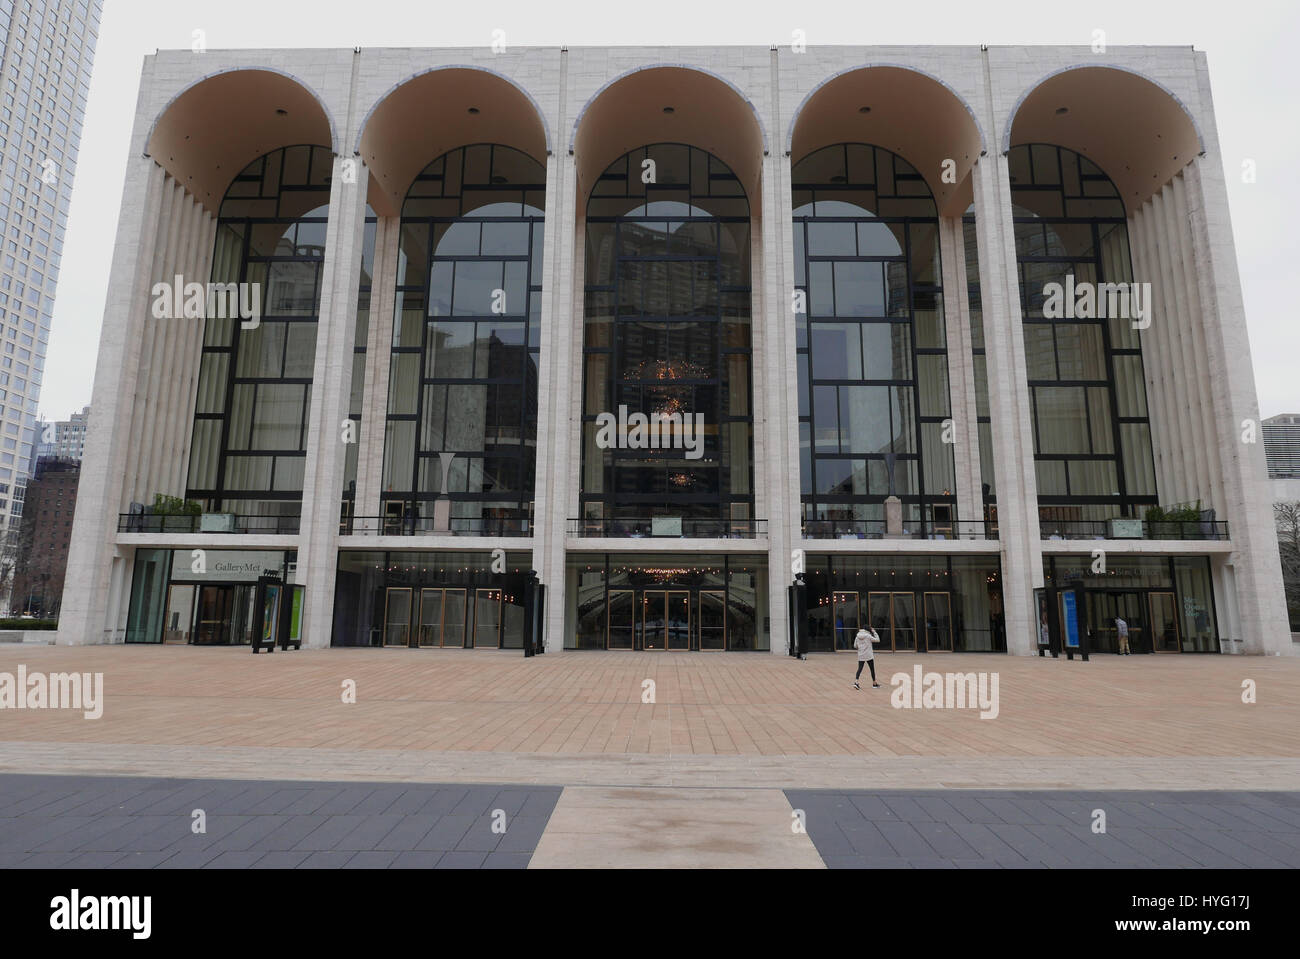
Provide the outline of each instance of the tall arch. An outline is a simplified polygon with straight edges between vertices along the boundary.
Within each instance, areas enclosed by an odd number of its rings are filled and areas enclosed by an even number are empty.
[[[297,144],[324,146],[337,155],[339,148],[335,120],[319,95],[299,78],[271,67],[225,69],[196,81],[172,98],[155,120],[146,139],[145,155],[151,157],[215,215],[230,183],[254,160],[279,148]]]
[[[455,65],[436,67],[413,76],[391,88],[369,109],[354,147],[370,170],[370,203],[380,215],[399,215],[409,187],[432,159],[469,143],[495,143],[518,150],[544,166],[551,149],[550,133],[537,102],[522,87],[500,73],[475,66]]]
[[[665,64],[642,67],[612,79],[587,100],[575,121],[569,147],[576,159],[579,196],[586,197],[609,165],[632,150],[649,143],[681,143],[700,148],[720,159],[738,178],[758,215],[762,156],[768,151],[767,135],[757,111],[733,83],[707,70],[683,65]]]
[[[1036,82],[1021,95],[1007,118],[1001,147],[1004,154],[1017,144],[1052,143],[1084,155],[1109,175],[1129,211],[1136,209],[1206,148],[1198,125],[1187,106],[1168,88],[1137,71],[1113,66],[1082,65],[1055,71]]]
[[[972,194],[969,173],[986,146],[983,133],[971,108],[951,87],[929,74],[910,68],[886,63],[852,68],[833,75],[807,94],[792,118],[786,144],[793,164],[829,145],[847,141],[876,144],[904,158],[923,176],[935,199],[940,215],[959,215],[971,202]]]

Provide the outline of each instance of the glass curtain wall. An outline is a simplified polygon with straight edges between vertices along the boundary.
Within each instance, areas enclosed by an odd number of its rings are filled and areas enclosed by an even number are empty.
[[[955,511],[953,446],[941,438],[950,407],[936,204],[924,179],[905,160],[882,148],[860,144],[839,144],[815,152],[793,166],[793,215],[796,286],[805,298],[806,310],[796,315],[802,509],[807,536],[863,534],[883,526],[885,500],[892,492],[903,502],[905,524],[950,527]]]
[[[1014,147],[1008,155],[1023,316],[1026,362],[1034,426],[1035,459],[1040,513],[1046,521],[1092,521],[1139,514],[1157,500],[1140,339],[1131,319],[1109,308],[1105,317],[1048,318],[1044,314],[1048,284],[1061,284],[1064,298],[1069,284],[1129,283],[1133,280],[1123,202],[1110,179],[1088,159],[1063,147],[1035,144]],[[1098,296],[1095,310],[1107,305],[1107,297]]]
[[[524,153],[501,145],[481,144],[455,149],[431,163],[415,180],[403,206],[383,476],[384,515],[432,531],[434,500],[447,496],[453,533],[527,532],[531,516],[535,474],[545,180],[545,168]],[[444,485],[443,462],[450,460]]]
[[[364,398],[365,364],[369,327],[377,228],[377,217],[368,204],[360,272],[349,409],[353,441],[348,444],[345,453],[345,468],[341,522],[341,532],[347,532],[355,506],[357,472]]]
[[[655,144],[635,150],[614,162],[596,182],[587,206],[584,328],[583,445],[580,508],[595,534],[641,529],[633,520],[658,517],[745,521],[753,519],[751,339],[751,243],[749,202],[735,173],[708,152],[682,144]],[[703,435],[690,438],[682,427],[664,426],[656,448],[628,448],[632,443],[603,443],[597,421],[601,414],[621,415],[629,416],[702,418]],[[702,444],[697,454],[685,448],[688,440]]]
[[[207,309],[186,496],[203,502],[209,511],[295,518],[300,514],[328,207],[332,156],[328,148],[303,145],[272,151],[249,165],[232,181],[220,208],[211,279],[213,283],[255,284],[260,294],[260,320],[242,319],[231,310]],[[282,528],[273,522],[258,527],[270,532]],[[295,519],[284,530],[297,528]]]
[[[982,494],[986,520],[996,521],[996,468],[992,448],[986,349],[985,344],[980,283],[979,256],[973,205],[963,219],[963,235],[975,385]]]

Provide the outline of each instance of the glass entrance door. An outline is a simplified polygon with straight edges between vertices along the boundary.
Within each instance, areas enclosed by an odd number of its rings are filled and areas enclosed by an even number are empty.
[[[462,588],[435,588],[420,589],[418,630],[414,639],[422,648],[461,648],[464,644],[466,599],[466,590]]]
[[[1092,650],[1098,652],[1115,653],[1119,651],[1119,646],[1116,619],[1122,616],[1128,627],[1129,649],[1131,653],[1148,652],[1146,629],[1147,619],[1143,594],[1137,591],[1088,591],[1092,630]]]
[[[872,626],[882,640],[877,648],[884,650],[901,651],[916,650],[915,595],[909,592],[871,592],[868,598],[869,617]]]
[[[645,591],[643,598],[643,648],[647,650],[690,650],[690,616],[689,591],[656,591]]]
[[[636,620],[635,593],[631,590],[610,590],[607,595],[607,648],[614,650],[632,650],[634,646],[634,639]]]
[[[1150,592],[1149,597],[1150,613],[1149,628],[1154,650],[1158,652],[1178,652],[1182,651],[1178,621],[1178,610],[1175,593],[1171,592]]]
[[[410,645],[411,637],[411,619],[412,589],[408,587],[389,587],[386,592],[384,638],[384,646],[403,647]]]
[[[698,617],[699,650],[723,650],[727,649],[726,624],[726,600],[725,593],[721,591],[701,591],[699,595]]]
[[[234,596],[234,589],[226,586],[203,586],[200,590],[198,620],[194,642],[203,645],[225,644],[230,642]]]
[[[858,592],[834,592],[833,598],[834,646],[835,651],[851,651],[855,649],[854,643],[859,627],[860,617],[859,596]]]
[[[953,648],[953,639],[951,617],[950,596],[949,592],[927,592],[923,595],[925,619],[925,649],[931,652],[951,652]]]
[[[474,648],[498,648],[500,644],[500,621],[501,591],[493,588],[480,588],[475,591],[475,618],[473,640]]]

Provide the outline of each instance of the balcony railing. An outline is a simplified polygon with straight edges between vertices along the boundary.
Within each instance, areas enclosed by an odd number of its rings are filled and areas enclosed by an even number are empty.
[[[941,540],[996,540],[998,536],[996,524],[981,520],[971,521],[956,521],[938,525],[914,523],[904,523],[899,538]],[[886,539],[887,528],[885,520],[804,520],[803,525],[804,539]]]
[[[1225,540],[1229,538],[1227,521],[1172,521],[1150,522],[1133,519],[1095,521],[1077,520],[1040,520],[1042,540],[1097,540],[1120,539],[1170,540]]]
[[[345,518],[340,525],[340,533],[344,535],[429,536],[441,535],[495,537],[527,537],[533,534],[530,519],[514,517],[491,517],[449,518],[449,528],[437,529],[433,518],[414,515],[401,516],[356,516]]]
[[[164,515],[127,513],[119,515],[118,531],[126,533],[179,534],[206,533],[235,534],[295,535],[300,531],[301,516],[296,514],[215,514],[193,515]]]
[[[609,518],[568,519],[568,535],[572,537],[617,538],[686,538],[753,539],[767,534],[767,519],[715,519],[679,517]]]

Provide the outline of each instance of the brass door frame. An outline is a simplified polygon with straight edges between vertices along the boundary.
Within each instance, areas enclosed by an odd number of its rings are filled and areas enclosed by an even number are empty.
[[[928,612],[928,597],[933,596],[943,597],[947,608],[947,616],[948,644],[946,648],[940,648],[932,651],[929,646],[929,628],[927,622],[925,642],[927,652],[933,651],[950,652],[954,651],[955,636],[953,626],[951,600],[951,591],[925,591],[922,595],[923,615]]]
[[[855,653],[857,648],[851,643],[846,649],[838,649],[836,631],[836,613],[839,602],[838,597],[844,597],[853,596],[856,610],[856,616],[859,628],[862,629],[862,608],[860,591],[854,590],[832,590],[831,599],[831,620],[830,624],[832,637],[832,652],[838,652]],[[856,629],[853,636],[856,641]]]
[[[706,596],[717,600],[721,608],[722,616],[723,643],[720,650],[714,649],[705,650],[702,641],[702,634],[700,634],[697,644],[699,651],[726,651],[728,647],[728,630],[727,599],[726,590],[700,590],[698,603],[701,614],[698,618],[699,622],[696,627],[697,631],[702,629],[702,613],[704,602]]]
[[[438,587],[421,587],[420,591],[419,614],[416,619],[416,644],[418,648],[434,648],[441,647],[443,639],[443,621],[445,617],[445,589]],[[424,618],[425,606],[429,594],[438,593],[440,602],[438,620],[436,624],[426,623]],[[437,626],[439,641],[436,645],[424,642],[424,630],[430,626]]]
[[[874,626],[870,621],[871,603],[871,596],[888,596],[889,626],[889,637],[888,644],[882,641],[880,650],[893,652],[899,651],[896,642],[896,630],[894,596],[905,596],[910,598],[912,603],[912,619],[913,625],[909,628],[913,637],[913,646],[909,649],[904,649],[905,652],[915,652],[917,648],[917,630],[915,624],[916,616],[915,599],[916,595],[915,591],[897,590],[870,590],[868,594],[868,624]]]
[[[1148,594],[1149,632],[1152,652],[1163,653],[1183,652],[1182,645],[1181,629],[1179,623],[1177,596],[1175,590],[1151,590]],[[1175,633],[1176,648],[1172,650],[1161,649],[1157,642],[1155,606],[1155,600],[1157,596],[1168,597],[1173,609],[1173,622]]]
[[[471,633],[471,648],[501,648],[502,628],[502,622],[501,609],[503,601],[503,590],[497,587],[478,587],[474,589],[473,626]],[[497,607],[496,628],[496,642],[495,646],[485,644],[481,646],[478,642],[478,632],[479,624],[478,620],[479,608],[478,597],[483,592],[494,594]]]
[[[384,648],[409,648],[411,628],[411,615],[413,604],[412,587],[386,587],[385,596],[383,642]],[[389,643],[389,615],[391,607],[393,593],[406,593],[407,615],[405,626],[406,635],[402,643]]]
[[[463,587],[420,587],[420,613],[415,624],[417,648],[463,648],[464,638],[464,621],[460,622],[461,630],[461,640],[459,644],[447,645],[447,600],[449,595],[458,594],[465,601],[467,589]],[[423,640],[422,631],[427,624],[422,621],[426,594],[439,593],[441,597],[441,602],[438,626],[439,644],[426,644]]]
[[[466,628],[469,614],[468,587],[443,587],[443,613],[442,636],[442,648],[464,648]],[[448,624],[446,611],[448,598],[453,595],[458,595],[461,600],[461,614],[459,624],[459,643],[447,645]]]
[[[635,649],[636,623],[636,589],[611,589],[606,591],[606,650],[614,649],[618,651],[631,651]],[[610,646],[611,632],[611,614],[614,604],[611,598],[614,594],[625,594],[631,595],[631,618],[627,628],[631,631],[630,644],[624,649]]]
[[[675,651],[690,651],[690,643],[691,627],[693,620],[690,607],[690,590],[674,589],[642,590],[642,627],[643,649],[650,651],[669,651],[668,643],[669,623],[669,596],[678,595],[685,597],[687,606],[686,620],[687,646],[685,650],[671,650]],[[645,638],[649,631],[646,622],[646,616],[648,608],[648,599],[652,596],[663,596],[664,622],[661,633],[662,645],[654,647],[645,647]]]

